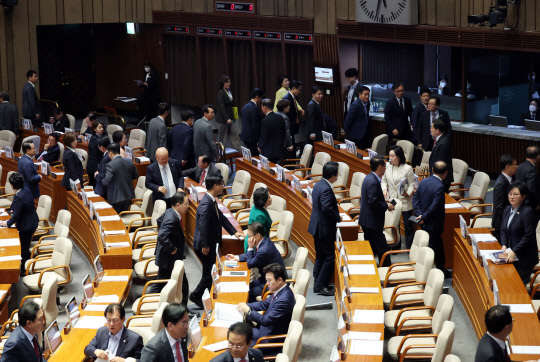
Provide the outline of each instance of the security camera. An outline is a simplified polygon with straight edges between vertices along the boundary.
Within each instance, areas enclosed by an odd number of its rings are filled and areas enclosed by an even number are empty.
[[[489,26],[492,27],[496,26],[498,24],[504,23],[507,17],[507,9],[501,9],[497,6],[495,7],[490,7],[490,10],[488,14],[470,15],[468,17],[468,24],[478,24],[481,26],[486,26],[486,23],[489,22]]]
[[[4,6],[6,8],[10,8],[14,7],[18,4],[18,0],[2,0],[1,2],[0,0],[0,5]]]

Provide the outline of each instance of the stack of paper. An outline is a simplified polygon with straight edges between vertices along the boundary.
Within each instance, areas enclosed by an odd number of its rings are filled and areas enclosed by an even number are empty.
[[[123,276],[104,276],[101,281],[104,282],[116,282],[127,281],[129,280],[129,276],[125,275]]]
[[[474,237],[477,242],[496,242],[497,240],[492,234],[488,233],[482,233],[478,234],[474,233],[476,234],[471,234],[471,237],[475,236]]]
[[[375,273],[375,269],[373,265],[371,264],[351,264],[347,267],[349,267],[349,273],[352,275],[374,275]]]
[[[87,304],[85,308],[83,309],[86,311],[103,312],[105,311],[108,306],[109,305],[104,304],[100,305],[95,305]]]
[[[362,310],[358,309],[354,312],[353,323],[376,324],[380,324],[384,323],[384,310]]]
[[[107,248],[116,247],[131,247],[131,243],[129,242],[121,242],[111,243],[107,242],[106,245]]]
[[[376,341],[356,340],[352,340],[350,347],[350,355],[366,355],[383,356],[383,345],[384,341]]]
[[[348,334],[348,338],[354,340],[362,340],[379,341],[381,338],[381,333],[379,332],[364,332],[350,331],[346,334]]]
[[[228,304],[216,302],[215,305],[215,319],[211,326],[214,327],[228,327],[232,324],[238,322],[243,322],[243,316],[237,309],[237,304]]]
[[[1,239],[0,242],[0,247],[15,246],[21,245],[20,244],[20,242],[18,238],[9,238],[7,239]]]
[[[150,159],[148,157],[140,156],[135,158],[141,162],[146,162],[146,161],[150,162]]]
[[[358,227],[358,224],[354,221],[342,221],[344,222],[340,222],[335,226],[340,227]]]
[[[12,256],[8,256],[0,257],[0,262],[5,261],[9,261],[20,260],[22,259],[21,255],[10,255]]]
[[[106,320],[105,317],[97,316],[83,316],[81,319],[80,318],[74,328],[81,329],[98,329],[106,324]]]
[[[445,204],[445,209],[457,209],[464,208],[461,204],[457,203],[452,203],[450,204]]]
[[[510,313],[536,313],[531,304],[507,304],[505,305],[510,307]]]
[[[351,293],[366,293],[375,294],[379,293],[379,288],[375,287],[351,287],[350,290]]]
[[[112,207],[109,203],[102,201],[104,202],[99,202],[93,203],[94,208],[97,209],[101,209],[112,208]]]
[[[247,271],[223,271],[222,273],[222,277],[246,277],[247,275]]]
[[[220,291],[223,293],[234,293],[245,292],[249,292],[249,286],[247,283],[243,282],[221,282],[220,285]]]
[[[348,260],[351,261],[374,261],[374,259],[373,255],[348,255]]]
[[[86,194],[88,198],[93,197],[97,197],[101,196],[94,193],[96,192],[92,191],[88,191],[87,193],[86,191]]]
[[[103,303],[109,303],[107,304],[114,303],[118,303],[120,298],[116,295],[104,295],[102,296],[96,296],[92,298],[92,303],[98,303],[96,304]]]
[[[126,234],[126,230],[125,229],[123,230],[112,230],[104,231],[104,234],[107,235],[124,235]],[[103,221],[103,218],[100,218],[100,221]]]
[[[511,352],[514,354],[531,354],[540,355],[540,346],[522,346],[512,345],[511,348]]]
[[[110,221],[116,221],[120,220],[120,219],[119,215],[112,215],[110,216],[100,216],[100,220],[101,222]],[[125,233],[125,230],[124,231]]]
[[[222,350],[224,350],[228,348],[228,340],[224,340],[224,341],[219,342],[209,345],[202,347],[210,351],[215,352]]]
[[[346,221],[351,220],[350,216],[346,213],[340,213],[341,220]]]

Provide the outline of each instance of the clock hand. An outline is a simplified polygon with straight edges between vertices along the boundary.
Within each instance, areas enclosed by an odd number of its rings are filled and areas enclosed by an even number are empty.
[[[383,4],[386,9],[387,7],[387,5],[386,0],[383,0]]]
[[[382,0],[378,0],[377,8],[375,18],[377,19],[379,15],[380,9],[381,4]]]

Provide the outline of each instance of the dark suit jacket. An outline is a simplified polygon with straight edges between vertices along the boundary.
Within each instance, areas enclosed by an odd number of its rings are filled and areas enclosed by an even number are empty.
[[[142,347],[144,346],[142,337],[138,334],[124,327],[117,350],[116,357],[126,358],[131,357],[136,359],[140,359]],[[95,336],[89,344],[84,350],[84,354],[88,357],[95,358],[94,353],[95,349],[107,350],[109,339],[109,329],[105,326],[100,328],[99,328]]]
[[[37,228],[39,219],[34,204],[34,199],[31,192],[28,188],[24,187],[14,196],[10,209],[13,213],[11,217],[7,222],[7,226],[10,227],[15,223],[18,230],[21,231],[35,230]]]
[[[118,155],[118,157],[115,156],[106,166],[106,175],[102,182],[103,185],[107,187],[107,200],[111,205],[122,201],[133,199],[135,196],[133,184],[132,180],[137,179],[139,176],[136,167],[130,159],[124,158]]]
[[[382,191],[381,184],[374,173],[372,172],[366,176],[362,185],[361,194],[362,195],[361,202],[361,210],[358,223],[362,226],[368,228],[382,231],[384,226],[385,213],[388,208],[388,204],[386,202]]]
[[[222,235],[222,226],[231,235],[235,234],[237,230],[232,225],[219,209],[216,202],[212,201],[211,197],[207,194],[205,194],[198,206],[196,214],[196,220],[195,231],[193,241],[193,249],[200,251],[205,247],[210,247],[213,251],[217,244],[221,245]]]
[[[241,114],[242,116],[242,126],[241,137],[242,141],[246,142],[256,144],[260,138],[261,132],[261,120],[259,110],[257,105],[254,102],[250,101],[243,107]]]
[[[264,360],[263,353],[258,349],[249,348],[248,351],[248,355],[247,362],[264,362]],[[213,358],[210,362],[234,362],[234,359],[229,351],[228,350]]]
[[[198,183],[199,183],[203,170],[198,165],[190,169],[182,171],[182,176],[184,177],[188,177],[194,181]],[[208,168],[207,176],[211,174],[217,174],[221,175],[221,171],[214,164],[210,164]]]
[[[495,184],[493,192],[493,203],[492,222],[492,226],[496,231],[500,233],[502,222],[503,215],[505,208],[509,205],[508,194],[510,184],[505,176],[501,173],[498,177]]]
[[[332,188],[325,179],[322,179],[314,185],[312,196],[313,205],[308,228],[309,233],[316,238],[334,241],[336,233],[336,223],[340,221],[340,217],[336,198]]]
[[[157,200],[165,200],[165,195],[157,190],[160,186],[164,186],[159,164],[155,161],[147,167],[145,184],[146,188],[153,191],[153,203]],[[174,194],[178,188],[184,188],[184,179],[182,176],[181,163],[175,159],[169,158],[169,167],[174,184]],[[168,185],[171,187],[172,185]]]
[[[165,328],[161,330],[149,341],[147,343],[142,350],[140,362],[154,362],[175,361],[173,352],[170,344],[166,334],[166,330]],[[185,362],[188,360],[187,339],[183,339],[181,343],[183,356]]]
[[[172,270],[173,267],[176,260],[184,260],[184,251],[185,239],[180,220],[175,210],[169,207],[165,212],[157,221],[159,229],[157,241],[157,246],[155,252],[156,258],[155,263],[158,267]],[[171,254],[176,250],[176,254]]]
[[[520,181],[526,183],[528,190],[528,194],[525,203],[529,205],[534,211],[540,203],[539,201],[540,195],[537,193],[540,192],[540,178],[537,173],[536,168],[530,161],[526,160],[518,166],[517,172],[515,177],[516,181]]]
[[[215,119],[217,123],[221,123],[226,124],[228,119],[234,121],[233,114],[232,106],[232,102],[228,94],[224,89],[220,89],[217,94],[217,102],[215,110]]]
[[[34,199],[39,198],[40,194],[40,190],[39,185],[41,179],[37,172],[36,168],[32,159],[28,156],[25,155],[19,158],[18,165],[18,173],[22,175],[24,180],[24,187],[30,189],[34,198]]]
[[[426,111],[427,111],[427,109],[421,101],[413,110],[411,116],[411,124],[413,127],[413,143],[416,147],[420,142],[417,136],[418,134],[418,125],[420,118],[421,114]]]
[[[144,72],[142,80],[147,83],[148,86],[144,88],[144,96],[147,100],[155,102],[159,102],[159,94],[158,81],[159,77],[157,71],[152,67],[149,73],[150,77],[146,79],[148,73]],[[156,109],[153,111],[155,112],[158,110]]]
[[[525,126],[525,120],[527,119],[532,120],[536,120],[536,121],[540,120],[540,114],[537,112],[534,117],[531,115],[530,111],[526,112],[521,115],[519,126]],[[0,112],[0,118],[1,116],[1,110]]]
[[[69,190],[71,190],[70,179],[74,181],[79,180],[82,186],[84,172],[82,163],[77,153],[73,151],[66,147],[64,152],[63,161],[65,173],[62,180],[61,185],[65,187]]]
[[[417,125],[416,134],[417,144],[422,144],[422,148],[426,151],[432,151],[434,141],[431,134],[431,127],[430,122],[431,112],[427,111],[420,114],[420,119]],[[448,112],[443,110],[439,109],[439,119],[442,119],[446,125],[447,131],[445,134],[451,135],[452,130]]]
[[[152,119],[148,125],[147,135],[146,142],[146,157],[150,158],[151,162],[155,161],[155,153],[158,148],[167,146],[167,127],[164,120],[158,117]]]
[[[261,240],[258,246],[257,250],[248,250],[245,254],[239,255],[240,262],[247,262],[248,268],[258,268],[260,276],[259,279],[262,285],[266,284],[266,279],[264,274],[262,271],[264,267],[270,264],[275,263],[279,263],[284,269],[285,267],[282,257],[280,253],[277,249],[272,241],[266,237]]]
[[[388,100],[384,109],[385,119],[387,127],[387,133],[390,139],[408,140],[412,137],[409,122],[409,118],[411,115],[413,110],[411,101],[408,97],[403,97],[403,101],[405,110],[403,112],[395,96]],[[393,135],[392,132],[394,129],[398,129],[398,135]]]
[[[444,228],[445,212],[445,193],[443,183],[435,175],[421,181],[416,192],[413,194],[413,202],[414,214],[418,216],[421,215],[424,222],[423,228],[425,231],[437,233],[442,233]]]
[[[182,122],[182,123],[175,125],[169,133],[169,142],[170,158],[180,161],[187,161],[186,165],[182,168],[187,169],[195,167],[194,146],[193,139],[194,133],[193,128]]]
[[[44,362],[43,357],[38,358],[32,345],[22,330],[22,326],[18,326],[10,335],[6,342],[5,342],[2,355],[0,359],[1,362]],[[41,357],[43,352],[40,346],[39,348],[38,346]]]
[[[37,94],[33,85],[28,81],[23,87],[22,94],[23,92],[22,105],[22,114],[24,118],[30,119],[34,119],[36,115],[41,114],[40,107],[39,98],[38,100]]]
[[[203,117],[200,119],[194,122],[193,128],[194,158],[194,162],[196,163],[199,156],[206,155],[210,157],[214,161],[218,158],[218,153],[215,144],[213,132],[213,127],[211,123]]]
[[[65,127],[69,128],[70,125],[68,117],[64,114],[59,120],[54,119],[53,125],[55,131],[65,132]]]
[[[315,134],[315,141],[322,141],[322,131],[324,131],[324,123],[323,114],[319,104],[317,104],[315,100],[312,99],[309,103],[306,110],[306,136],[309,140],[311,134]]]
[[[429,161],[429,170],[432,174],[432,169],[435,163],[439,161],[443,161],[447,164],[448,170],[447,177],[443,180],[443,184],[445,187],[445,192],[448,192],[450,185],[453,181],[452,153],[452,140],[450,135],[443,133],[440,137],[433,149]]]
[[[60,146],[57,145],[47,150],[47,154],[43,155],[43,161],[50,163],[58,161],[58,159],[60,155]],[[43,150],[40,154],[36,156],[36,159],[39,159],[45,150]]]
[[[369,125],[369,115],[370,103],[368,102],[366,106],[367,112],[364,109],[363,102],[359,99],[353,102],[345,119],[344,129],[348,137],[350,137],[357,140],[361,140],[364,136]]]
[[[99,138],[103,137],[105,134],[100,135],[93,133],[89,141],[88,146],[88,156],[87,169],[87,173],[92,175],[98,170],[98,166],[101,161],[103,157],[103,153],[99,150],[98,143]]]
[[[107,199],[107,189],[103,184],[102,182],[106,175],[107,168],[107,164],[111,161],[109,157],[108,152],[104,154],[103,158],[99,164],[98,169],[99,174],[95,177],[96,181],[95,193],[102,196],[103,198]]]
[[[508,362],[505,354],[495,340],[486,333],[483,335],[478,344],[475,357],[475,362]]]
[[[0,104],[0,130],[9,130],[15,133],[15,135],[18,135],[20,131],[19,122],[19,116],[17,106],[9,103],[5,102]]]
[[[285,121],[281,116],[270,111],[262,120],[261,125],[261,137],[258,143],[258,146],[262,155],[273,161],[283,158],[285,151],[286,130]]]
[[[281,99],[288,100],[290,104],[290,109],[288,115],[290,122],[290,133],[292,137],[298,133],[299,129],[298,116],[297,99],[293,99],[293,97],[288,91],[287,94]]]
[[[345,117],[347,116],[348,112],[351,112],[350,108],[347,107],[348,103],[348,95],[352,85],[348,85],[346,89],[343,94]],[[350,107],[352,107],[353,103],[359,98],[359,94],[358,91],[363,85],[359,82],[358,81],[354,87],[354,89],[351,101]]]
[[[507,226],[512,206],[508,205],[504,211],[501,228],[501,245],[511,248],[516,254],[519,259],[518,263],[525,267],[532,267],[537,264],[539,260],[538,255],[538,249],[536,239],[536,230],[537,222],[536,213],[528,206],[523,203],[518,209],[511,222],[509,227]]]

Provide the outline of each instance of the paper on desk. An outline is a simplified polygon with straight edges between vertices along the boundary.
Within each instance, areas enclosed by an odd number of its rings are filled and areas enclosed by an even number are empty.
[[[114,230],[104,231],[104,234],[107,235],[124,235],[126,234],[126,230],[125,229],[123,230]],[[102,222],[101,218],[100,219]]]
[[[522,346],[512,345],[511,348],[511,352],[515,354],[540,354],[540,346]]]
[[[354,275],[374,275],[375,273],[375,269],[373,265],[371,264],[349,264],[349,274]]]
[[[374,259],[373,255],[348,255],[348,260],[351,261],[373,261]]]
[[[350,331],[347,333],[350,340],[360,340],[379,341],[381,338],[381,333],[379,332],[364,332]]]
[[[106,202],[98,202],[93,204],[95,210],[100,209],[112,208],[112,206]]]
[[[97,305],[87,304],[85,308],[83,309],[86,311],[103,312],[105,311],[108,306],[108,305],[105,304],[101,305]]]
[[[20,245],[20,242],[18,238],[9,238],[7,239],[1,239],[0,242],[0,247],[12,246],[16,246]]]
[[[229,328],[232,324],[237,323],[237,321],[219,320],[214,320],[211,324],[210,326],[212,327],[223,328]]]
[[[488,233],[482,233],[476,234],[477,233],[473,234],[471,234],[471,236],[474,235],[475,238],[477,242],[494,242],[498,241],[492,234]]]
[[[101,196],[94,193],[96,192],[92,191],[86,191],[87,198],[88,197],[98,197]]]
[[[346,149],[346,144],[339,144],[340,149]]]
[[[106,324],[106,320],[105,317],[99,316],[84,316],[78,320],[74,328],[81,329],[98,329]]]
[[[241,322],[243,321],[243,316],[237,309],[237,304],[230,304],[215,302],[215,320]]]
[[[495,252],[499,252],[501,250],[480,250],[480,253],[481,257],[484,256],[486,256],[487,259],[492,260],[491,255],[491,254]]]
[[[123,276],[103,276],[102,281],[103,282],[114,282],[127,281],[129,280],[129,276],[125,275]]]
[[[108,221],[116,221],[120,220],[120,217],[117,215],[112,215],[110,216],[100,216],[100,220],[101,222]],[[125,230],[124,231],[125,233]]]
[[[129,242],[121,242],[111,243],[107,242],[106,244],[107,248],[122,247],[131,247],[131,243]]]
[[[510,313],[536,313],[533,308],[531,304],[505,304],[505,305],[510,307]]]
[[[0,298],[1,300],[4,296],[8,291],[9,290],[0,290]]]
[[[196,189],[198,193],[206,192],[208,190],[204,187],[199,186],[195,186],[195,190]]]
[[[383,352],[383,345],[384,341],[374,341],[356,340],[352,340],[350,346],[350,355],[369,355],[382,356]]]
[[[375,324],[384,323],[384,310],[366,310],[356,309],[354,313],[353,321],[354,323]]]
[[[222,240],[241,240],[236,237],[237,236],[232,235],[222,235]]]
[[[345,222],[340,222],[335,226],[340,227],[347,227],[356,226],[357,228],[358,224],[356,222],[352,221],[343,221]]]
[[[53,172],[55,175],[60,176],[64,175],[66,173],[64,172]]]
[[[351,220],[350,216],[346,213],[340,213],[341,220],[345,221],[350,220]]]
[[[101,296],[96,296],[92,298],[92,303],[97,303],[95,304],[104,303],[118,303],[120,298],[116,295],[105,295]]]
[[[370,158],[368,157],[363,157],[363,160],[370,160]]]
[[[145,162],[148,161],[149,163],[150,159],[148,157],[140,156],[135,158],[141,162]]]
[[[224,340],[224,341],[219,342],[209,345],[202,347],[213,352],[218,352],[216,351],[224,350],[228,348],[228,340]]]
[[[449,204],[445,204],[445,209],[455,209],[464,208],[461,204],[457,203],[451,203]]]
[[[7,216],[10,215],[6,212],[2,212],[0,215],[1,216]]]
[[[370,293],[375,294],[379,293],[379,288],[375,287],[351,287],[350,290],[351,293]]]
[[[234,293],[245,292],[249,292],[249,285],[244,282],[221,282],[220,285],[220,292],[225,293]]]
[[[247,275],[247,271],[223,271],[222,273],[222,277],[246,277]]]
[[[300,184],[303,185],[307,185],[311,182],[309,181],[300,181]]]
[[[10,255],[12,256],[8,256],[0,257],[0,262],[5,261],[21,260],[22,259],[21,255]]]

